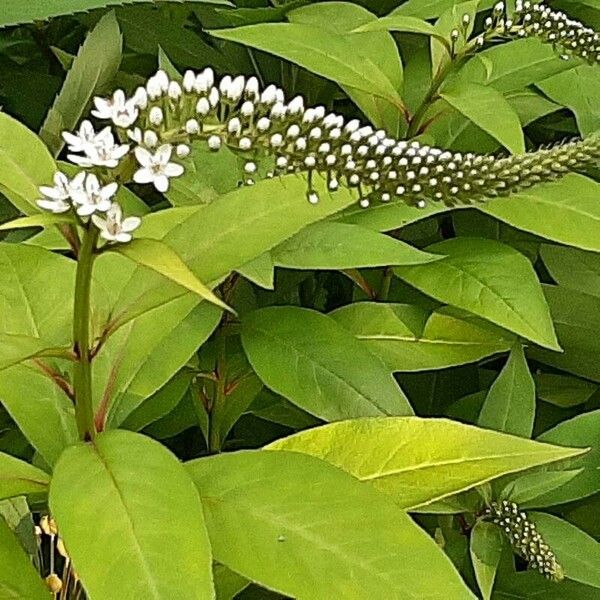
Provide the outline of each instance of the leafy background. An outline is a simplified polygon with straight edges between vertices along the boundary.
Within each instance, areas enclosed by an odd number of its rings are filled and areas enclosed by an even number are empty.
[[[0,331],[6,352],[0,356],[0,463],[31,486],[23,490],[34,508],[55,464],[50,501],[93,598],[111,598],[106,585],[136,577],[146,597],[210,598],[210,575],[175,579],[172,566],[195,558],[210,571],[209,537],[217,564],[214,574],[218,598],[404,597],[405,592],[469,598],[450,566],[483,598],[600,598],[599,500],[600,393],[600,193],[594,170],[476,206],[454,209],[433,205],[421,210],[393,202],[361,209],[346,190],[315,207],[304,202],[305,182],[291,177],[237,190],[241,161],[233,154],[212,155],[198,146],[184,176],[164,198],[133,187],[119,198],[131,213],[146,215],[141,233],[171,244],[201,281],[213,283],[239,316],[223,315],[219,309],[120,255],[103,255],[95,270],[93,326],[99,339],[113,326],[94,363],[94,395],[110,426],[146,434],[173,450],[199,488],[205,514],[187,485],[184,470],[151,441],[111,431],[95,452],[64,449],[77,438],[72,406],[64,391],[27,359],[43,348],[68,345],[74,269],[63,240],[53,229],[6,233],[0,246]],[[187,1],[5,0],[0,9],[0,217],[35,213],[36,186],[49,181],[62,152],[61,130],[73,128],[87,112],[91,98],[119,86],[131,91],[160,65],[171,73],[212,65],[218,73],[250,73],[350,117],[357,116],[398,136],[412,135],[402,111],[425,111],[421,141],[458,151],[516,153],[598,130],[600,68],[559,58],[552,48],[533,39],[495,43],[450,72],[436,97],[425,103],[433,74],[445,60],[443,41],[466,13],[477,32],[494,2],[435,0],[336,2]],[[506,497],[539,512],[531,514],[565,568],[566,581],[555,585],[515,561],[492,525],[468,519],[480,509],[481,497]],[[22,585],[21,597],[41,597],[33,573],[19,584],[9,575],[30,565],[8,528],[31,523],[18,498],[0,502],[0,560],[3,585]],[[111,480],[101,477],[101,463],[135,496],[148,498],[113,519],[98,519],[97,495],[112,499]],[[160,501],[136,486],[135,463],[149,485],[168,482],[163,494],[179,498],[182,520],[153,538],[161,522]],[[594,0],[552,2],[554,6],[600,30],[600,4]],[[140,546],[148,560],[96,566],[98,546],[109,555]],[[330,556],[317,550],[322,539],[337,547],[360,541],[363,555]],[[380,580],[368,569],[352,584],[346,574],[366,557],[379,563]],[[400,509],[404,509],[442,548],[447,558],[433,557],[430,543]],[[530,440],[592,450],[580,456]],[[141,539],[127,538],[127,518],[135,522]],[[205,529],[209,536],[186,537],[188,528]],[[15,490],[0,482],[1,497],[10,498]],[[89,520],[96,521],[95,545],[89,538]],[[452,418],[414,421],[403,416]],[[359,485],[335,466],[368,483]],[[287,437],[325,422],[329,426]],[[364,416],[374,420],[335,423]]]

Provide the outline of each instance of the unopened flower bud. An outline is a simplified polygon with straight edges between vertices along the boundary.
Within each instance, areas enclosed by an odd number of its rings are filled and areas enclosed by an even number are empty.
[[[216,151],[220,149],[222,144],[221,139],[219,136],[213,135],[208,138],[207,143],[210,150]]]
[[[155,126],[159,126],[163,123],[164,117],[163,111],[160,107],[154,106],[150,111],[149,116],[149,120],[151,124]]]
[[[184,158],[190,155],[191,150],[189,146],[185,144],[178,144],[176,148],[176,155],[180,158]]]
[[[183,88],[186,93],[190,93],[194,90],[194,86],[196,81],[196,74],[191,70],[187,70],[184,75],[183,82]]]
[[[54,594],[58,594],[62,589],[63,585],[62,581],[57,574],[52,573],[46,577],[45,581],[46,585],[50,591]]]
[[[185,129],[187,133],[191,135],[195,135],[199,133],[200,129],[199,122],[195,119],[191,119],[186,122]]]

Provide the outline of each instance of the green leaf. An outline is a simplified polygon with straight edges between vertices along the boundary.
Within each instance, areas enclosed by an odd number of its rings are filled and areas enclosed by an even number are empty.
[[[362,55],[355,45],[343,36],[337,35],[326,29],[314,26],[297,23],[263,23],[230,29],[210,30],[211,34],[218,38],[236,42],[270,53],[290,61],[315,73],[343,85],[358,89],[388,100],[397,107],[403,107],[402,100],[389,79],[373,61]]]
[[[400,15],[405,15],[418,17],[422,19],[429,19],[437,17],[443,12],[457,4],[457,0],[409,0],[391,12],[389,17]],[[483,0],[479,3],[478,10],[483,10],[489,8],[495,4],[495,0]]]
[[[358,32],[389,31],[422,34],[438,38],[443,43],[449,46],[448,41],[445,37],[441,35],[435,27],[426,21],[416,17],[410,16],[395,13],[371,22],[359,27],[354,31]]]
[[[53,17],[98,9],[113,6],[120,6],[130,4],[149,3],[155,0],[36,0],[25,4],[20,0],[3,0],[3,11],[0,17],[0,27],[48,19]],[[192,2],[233,6],[228,0],[186,0]],[[174,2],[180,2],[184,0],[170,0]]]
[[[53,466],[67,446],[77,441],[78,437],[73,403],[52,380],[38,371],[23,365],[18,365],[0,373],[0,401],[29,442],[47,464]]]
[[[509,351],[514,338],[504,331],[482,320],[446,307],[431,312],[415,305],[359,302],[340,308],[330,314],[340,325],[356,336],[369,351],[378,356],[394,371],[416,371],[438,369],[474,362],[497,353]]]
[[[487,395],[481,410],[478,421],[479,426],[523,437],[530,438],[532,433],[536,406],[535,385],[526,360],[522,345],[518,343],[513,348],[504,367],[492,385]]]
[[[560,488],[536,498],[536,503],[541,506],[540,502],[547,506],[572,501],[596,493],[600,488],[600,409],[576,416],[572,419],[561,422],[553,428],[543,433],[538,439],[542,442],[591,448],[591,451],[569,462],[568,469],[574,469],[583,468],[582,472]]]
[[[600,207],[597,201],[600,188],[600,184],[586,177],[576,174],[569,174],[555,182],[540,184],[530,189],[502,198],[491,200],[477,207],[481,211],[519,229],[533,233],[547,239],[586,250],[600,252]]]
[[[600,255],[596,253],[583,251],[576,249],[544,244],[540,249],[540,256],[553,279],[561,286],[600,297]]]
[[[448,599],[458,600],[474,598],[440,549],[408,516],[388,499],[339,470],[311,457],[292,452],[249,451],[221,455],[189,462],[187,467],[200,492],[215,558],[244,577],[289,596],[314,600],[381,598]]]
[[[538,497],[548,493],[564,485],[581,473],[583,469],[575,469],[577,470],[557,471],[546,471],[530,473],[521,476],[505,486],[500,495],[501,499],[506,499],[516,503],[523,508],[540,508],[546,505],[545,500],[538,500]]]
[[[420,507],[510,473],[582,454],[584,450],[549,445],[444,419],[430,419],[415,417],[389,417],[352,420],[318,427],[274,442],[267,447],[311,454],[342,468],[362,481],[368,481],[384,492],[393,496],[395,502],[406,510]]]
[[[46,493],[50,478],[46,473],[24,461],[18,459],[8,454],[0,452],[0,499],[10,498],[16,496],[25,495],[35,493]]]
[[[15,535],[9,528],[4,519],[0,516],[0,598],[12,599],[35,600],[50,600],[52,596],[42,581]]]
[[[159,240],[138,238],[126,244],[121,244],[110,249],[123,255],[131,260],[156,272],[219,307],[234,313],[232,309],[212,292],[209,287],[202,283],[187,266],[174,250]]]
[[[0,280],[2,284],[0,333],[38,338],[47,347],[67,346],[70,342],[71,334],[72,304],[75,270],[75,262],[43,249],[23,245],[0,243]]]
[[[351,335],[327,316],[311,310],[294,307],[269,307],[248,314],[242,321],[242,342],[252,367],[268,387],[314,415],[327,420],[336,420],[361,416],[411,414],[412,410],[408,401],[386,367]]]
[[[478,520],[472,530],[470,538],[470,554],[478,586],[482,594],[483,600],[490,600],[493,586],[501,556],[504,543],[502,533],[496,525],[484,521]]]
[[[523,154],[525,150],[524,136],[518,115],[504,96],[494,88],[472,83],[462,83],[458,85],[451,85],[444,88],[440,94],[447,102],[475,124],[495,138],[514,154]]]
[[[57,169],[54,160],[46,147],[39,137],[22,124],[5,113],[0,111],[0,192],[6,196],[15,207],[25,214],[30,214],[40,212],[35,201],[41,198],[38,186],[51,184],[52,180]]]
[[[211,553],[199,496],[185,470],[176,457],[158,443],[138,434],[119,430],[114,430],[97,436],[93,444],[78,444],[65,451],[55,469],[50,488],[50,507],[69,552],[88,595],[93,598],[123,598],[127,596],[152,599],[179,598],[206,600],[214,597]],[[99,563],[98,556],[105,557]]]
[[[454,238],[428,246],[426,250],[434,253],[446,255],[447,259],[424,265],[409,267],[395,267],[395,274],[421,291],[440,301],[471,312],[532,341],[546,348],[556,350],[560,349],[540,283],[529,261],[513,248],[493,240],[474,238]]]
[[[20,335],[4,334],[0,333],[0,371],[4,370],[23,362],[31,358],[38,357],[53,353],[51,348],[42,340],[36,337]]]
[[[251,584],[247,579],[241,576],[222,565],[216,564],[213,570],[214,576],[214,582],[216,594],[216,600],[234,600],[238,594]]]
[[[562,353],[550,352],[546,350],[534,348],[527,351],[529,355],[545,364],[551,365],[568,372],[591,380],[600,383],[600,364],[596,358],[600,353],[600,338],[597,334],[600,329],[600,298],[559,286],[544,286],[544,290],[563,351]]]
[[[291,11],[286,16],[290,22],[314,26],[330,30],[333,34],[340,35],[356,48],[360,48],[360,54],[379,67],[392,84],[396,90],[401,90],[403,85],[403,67],[396,43],[392,35],[386,31],[359,33],[355,29],[365,24],[376,21],[376,16],[362,6],[348,2],[330,2],[308,4]],[[376,97],[372,92],[344,86],[344,90],[376,128],[382,128],[394,135],[398,133],[403,116],[395,105],[382,98]]]
[[[581,65],[537,83],[538,87],[549,97],[556,102],[570,109],[574,114],[580,131],[583,136],[589,135],[600,129],[600,113],[598,109],[596,100],[600,94],[600,76],[597,69],[590,65]]]
[[[45,228],[62,223],[74,223],[74,219],[72,215],[63,213],[63,214],[40,213],[32,216],[18,218],[2,224],[0,226],[0,231],[5,230],[10,230],[34,227],[41,227]]]
[[[558,562],[563,568],[566,577],[575,581],[598,588],[600,588],[600,543],[573,525],[553,515],[542,513],[530,513],[529,516],[548,545],[555,554]]]
[[[356,267],[373,267],[391,265],[407,265],[422,264],[435,261],[441,257],[421,251],[406,243],[359,226],[330,221],[314,224],[305,228],[289,240],[273,249],[271,253],[274,265],[297,269],[344,269]]]
[[[582,585],[573,581],[563,580],[558,586],[556,582],[545,579],[536,571],[526,570],[528,571],[503,573],[497,583],[493,598],[495,600],[536,600],[541,597],[545,600],[600,600],[600,591],[592,587]]]
[[[568,408],[583,404],[588,401],[599,388],[599,386],[591,382],[571,376],[548,373],[534,374],[535,385],[538,397],[546,402],[562,408]]]
[[[470,82],[491,86],[502,92],[518,90],[562,72],[574,68],[579,63],[575,60],[565,61],[560,59],[558,54],[550,44],[546,44],[535,38],[527,38],[496,45],[478,53],[466,63],[459,72],[455,80],[457,82]]]
[[[103,17],[87,36],[70,68],[60,91],[48,113],[40,131],[40,137],[56,157],[65,145],[61,135],[64,130],[70,131],[74,129],[82,117],[93,95],[109,85],[118,71],[121,60],[122,39],[114,11]]]
[[[273,262],[271,252],[266,252],[251,260],[235,270],[248,280],[265,289],[273,290],[275,285],[274,280],[275,275]]]

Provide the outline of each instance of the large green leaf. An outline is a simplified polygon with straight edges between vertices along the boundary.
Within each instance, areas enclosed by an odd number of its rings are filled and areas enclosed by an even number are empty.
[[[488,201],[477,207],[482,211],[512,226],[560,243],[586,250],[600,251],[600,207],[597,201],[600,188],[599,184],[589,178],[576,174],[570,174],[555,182],[537,185],[531,189],[516,193],[509,196]]]
[[[46,473],[24,461],[18,459],[8,454],[0,453],[0,499],[10,498],[15,496],[46,492],[50,479]]]
[[[567,248],[551,245],[543,245],[540,249],[540,255],[551,276],[559,285],[585,293],[600,297],[600,254],[571,248]]]
[[[368,481],[384,492],[392,495],[395,501],[404,508],[412,509],[468,489],[500,476],[536,466],[582,454],[585,450],[549,445],[444,419],[427,419],[415,417],[354,419],[319,427],[274,442],[266,448],[302,452],[319,457],[347,471],[362,481]]]
[[[393,13],[359,27],[356,31],[361,32],[386,31],[392,31],[421,34],[436,37],[442,42],[447,43],[447,39],[441,35],[435,27],[426,21],[416,17]]]
[[[319,460],[293,452],[256,451],[224,454],[189,462],[187,467],[200,492],[215,558],[236,572],[271,589],[293,597],[313,600],[383,598],[458,600],[474,598],[440,549],[405,513],[382,495],[339,470]]]
[[[332,312],[330,316],[359,339],[372,353],[378,356],[394,371],[413,371],[437,369],[473,362],[497,353],[508,351],[513,343],[513,337],[505,331],[477,318],[446,307],[431,312],[415,305],[374,303],[361,302],[348,305]]]
[[[17,365],[0,373],[0,402],[17,424],[23,434],[48,465],[53,466],[63,450],[78,439],[73,403],[53,381],[39,371],[24,365]]]
[[[588,401],[599,388],[597,384],[591,382],[583,379],[566,375],[551,373],[539,373],[534,375],[537,396],[542,400],[549,403],[562,408],[568,408],[583,404]]]
[[[38,186],[51,184],[56,168],[55,162],[44,143],[35,134],[22,124],[5,113],[0,111],[0,190],[15,206],[20,211],[26,214],[39,212],[36,202],[41,196]]]
[[[0,297],[0,333],[30,336],[42,340],[48,347],[65,345],[69,342],[75,270],[75,262],[40,248],[22,245],[2,243],[0,247],[0,281],[2,281],[2,293]]]
[[[448,256],[445,260],[412,267],[395,267],[397,275],[418,289],[440,301],[471,312],[532,341],[544,347],[556,350],[560,349],[540,284],[530,262],[521,254],[513,248],[493,240],[474,238],[454,238],[428,246],[427,251]]]
[[[390,17],[398,15],[405,15],[418,17],[424,19],[428,19],[440,16],[440,14],[453,6],[453,5],[458,4],[456,0],[409,0],[390,13]],[[482,0],[479,4],[478,9],[483,10],[489,8],[495,4],[494,0]]]
[[[503,573],[498,582],[492,600],[536,600],[541,597],[545,600],[600,600],[600,590],[568,580],[557,583],[542,577],[535,571],[527,570],[527,571]]]
[[[539,532],[556,556],[558,563],[564,568],[565,577],[600,589],[600,544],[590,536],[570,523],[550,514],[542,513],[530,513],[530,517],[534,522]]]
[[[477,582],[480,590],[482,594],[483,600],[490,600],[493,586],[501,556],[504,542],[501,530],[496,525],[484,521],[478,520],[472,530],[470,538],[470,554]]]
[[[140,598],[160,600],[167,598],[180,598],[206,600],[214,597],[211,553],[199,496],[183,467],[173,455],[158,443],[143,436],[125,431],[114,430],[98,436],[93,444],[79,444],[67,449],[56,466],[50,489],[50,507],[77,571],[91,600],[110,598]]]
[[[153,0],[35,0],[25,3],[20,0],[3,0],[3,11],[0,15],[0,27],[48,19],[48,18],[113,6],[153,2]],[[231,5],[228,0],[186,0],[190,2],[201,2],[210,4]],[[177,3],[183,0],[170,0]]]
[[[40,136],[56,157],[65,144],[60,134],[65,130],[69,131],[75,128],[94,94],[106,88],[117,72],[120,64],[122,40],[115,15],[111,12],[102,18],[86,38],[68,72],[62,88],[53,105],[50,109],[40,131]]]
[[[291,175],[278,179],[272,179],[238,189],[207,205],[193,208],[185,207],[160,212],[145,218],[139,235],[165,240],[191,269],[199,280],[205,282],[218,282],[231,272],[267,251],[307,226],[339,211],[356,201],[350,191],[344,189],[330,196],[322,179],[315,177],[313,181],[323,200],[314,206],[305,200],[306,182],[303,178]],[[123,316],[122,323],[158,306],[162,306],[181,294],[181,288],[174,284],[168,285],[162,277],[141,268],[128,277],[129,281],[120,290],[113,303],[114,312]]]
[[[211,30],[212,35],[219,38],[240,43],[267,52],[288,60],[317,74],[341,84],[364,91],[387,100],[398,107],[402,107],[402,100],[391,81],[373,61],[362,55],[356,45],[343,36],[334,34],[329,30],[314,26],[297,23],[262,23],[229,29]]]
[[[591,380],[600,383],[600,365],[596,358],[600,353],[600,338],[597,334],[600,329],[600,298],[560,286],[544,286],[544,292],[547,299],[563,352],[559,353],[533,348],[529,350],[529,354],[535,359],[571,373]]]
[[[518,504],[521,508],[538,508],[546,506],[549,503],[543,499],[544,495],[566,484],[579,474],[584,470],[580,468],[575,470],[555,471],[544,471],[527,473],[517,478],[504,487],[500,495],[502,499],[507,499]]]
[[[579,474],[559,488],[540,496],[536,497],[536,506],[557,504],[572,501],[596,493],[600,488],[600,410],[595,410],[562,422],[539,436],[539,440],[548,443],[586,447],[592,449],[587,453],[569,462],[569,469],[583,469]]]
[[[356,267],[371,267],[391,265],[405,265],[422,264],[438,260],[440,257],[422,251],[401,241],[359,226],[331,221],[327,221],[306,227],[292,238],[273,249],[271,253],[274,264],[282,267],[301,269],[344,269]]]
[[[445,87],[440,94],[443,99],[478,126],[496,139],[514,154],[521,154],[525,152],[525,145],[523,133],[518,115],[504,96],[494,88],[472,83],[461,83],[451,86]]]
[[[403,67],[397,46],[391,34],[384,31],[364,33],[355,32],[359,27],[377,20],[374,14],[362,6],[349,2],[328,1],[326,2],[309,4],[288,12],[286,16],[290,22],[315,26],[329,30],[334,34],[343,37],[351,44],[360,49],[360,54],[379,67],[392,84],[396,90],[401,90],[403,85]],[[403,117],[397,106],[382,98],[376,97],[372,92],[344,86],[344,90],[374,125],[384,129],[394,136],[399,132],[399,125]]]
[[[406,398],[383,363],[330,317],[311,310],[294,307],[269,307],[248,314],[242,321],[242,343],[252,366],[264,383],[270,388],[310,413],[327,420],[336,420],[363,416],[412,414],[412,410]]]
[[[232,310],[203,283],[192,272],[172,248],[158,240],[138,238],[126,244],[115,246],[114,250],[133,261],[156,272],[206,300],[225,310]]]
[[[581,134],[585,136],[596,132],[600,127],[600,115],[596,100],[600,94],[600,75],[593,65],[581,65],[537,83],[539,88],[554,101],[569,108],[574,114]]]
[[[529,438],[532,434],[535,415],[536,398],[535,393],[535,385],[525,357],[522,345],[518,343],[512,350],[506,364],[490,388],[481,410],[478,421],[479,426]]]
[[[0,598],[8,600],[50,600],[52,596],[42,581],[15,535],[0,515]]]

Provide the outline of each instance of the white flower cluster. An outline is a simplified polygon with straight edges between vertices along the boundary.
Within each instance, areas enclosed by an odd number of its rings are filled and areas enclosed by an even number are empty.
[[[315,172],[324,177],[331,193],[344,186],[357,190],[361,207],[367,207],[374,198],[384,202],[397,199],[422,208],[429,199],[451,205],[502,195],[562,176],[565,172],[595,163],[600,157],[600,135],[523,155],[503,158],[451,152],[414,142],[393,139],[384,132],[326,110],[324,106],[306,107],[301,95],[287,101],[284,92],[272,84],[261,90],[256,77],[224,75],[218,82],[211,67],[198,73],[188,70],[180,81],[171,79],[161,69],[129,98],[120,88],[109,98],[94,98],[93,117],[113,123],[97,132],[89,120],[84,120],[76,133],[64,132],[70,162],[94,172],[82,172],[70,181],[63,173],[56,174],[54,187],[41,187],[44,198],[37,203],[44,209],[58,213],[73,209],[80,219],[91,217],[107,241],[128,241],[140,222],[136,217],[123,218],[122,211],[113,200],[117,187],[116,183],[100,184],[121,175],[130,175],[137,184],[151,184],[161,193],[168,192],[171,180],[184,174],[183,160],[190,155],[192,142],[202,140],[215,152],[225,145],[247,158],[244,169],[244,184],[253,185],[258,169],[255,157],[268,156],[273,165],[267,176],[298,172],[307,175],[307,200],[316,204],[320,198],[312,183]],[[517,0],[513,21],[506,16],[504,3],[499,1],[485,25],[502,33],[534,36],[595,63],[599,59],[598,33],[539,3]],[[462,19],[466,28],[470,19]]]
[[[44,197],[36,202],[40,207],[53,213],[63,213],[73,210],[83,222],[90,217],[95,226],[100,230],[100,236],[109,242],[129,242],[132,238],[131,233],[138,228],[141,222],[139,217],[130,217],[124,218],[119,204],[113,200],[118,188],[118,184],[113,182],[103,186],[95,174],[82,171],[70,180],[63,172],[57,172],[54,177],[54,186],[41,186],[40,191]]]

